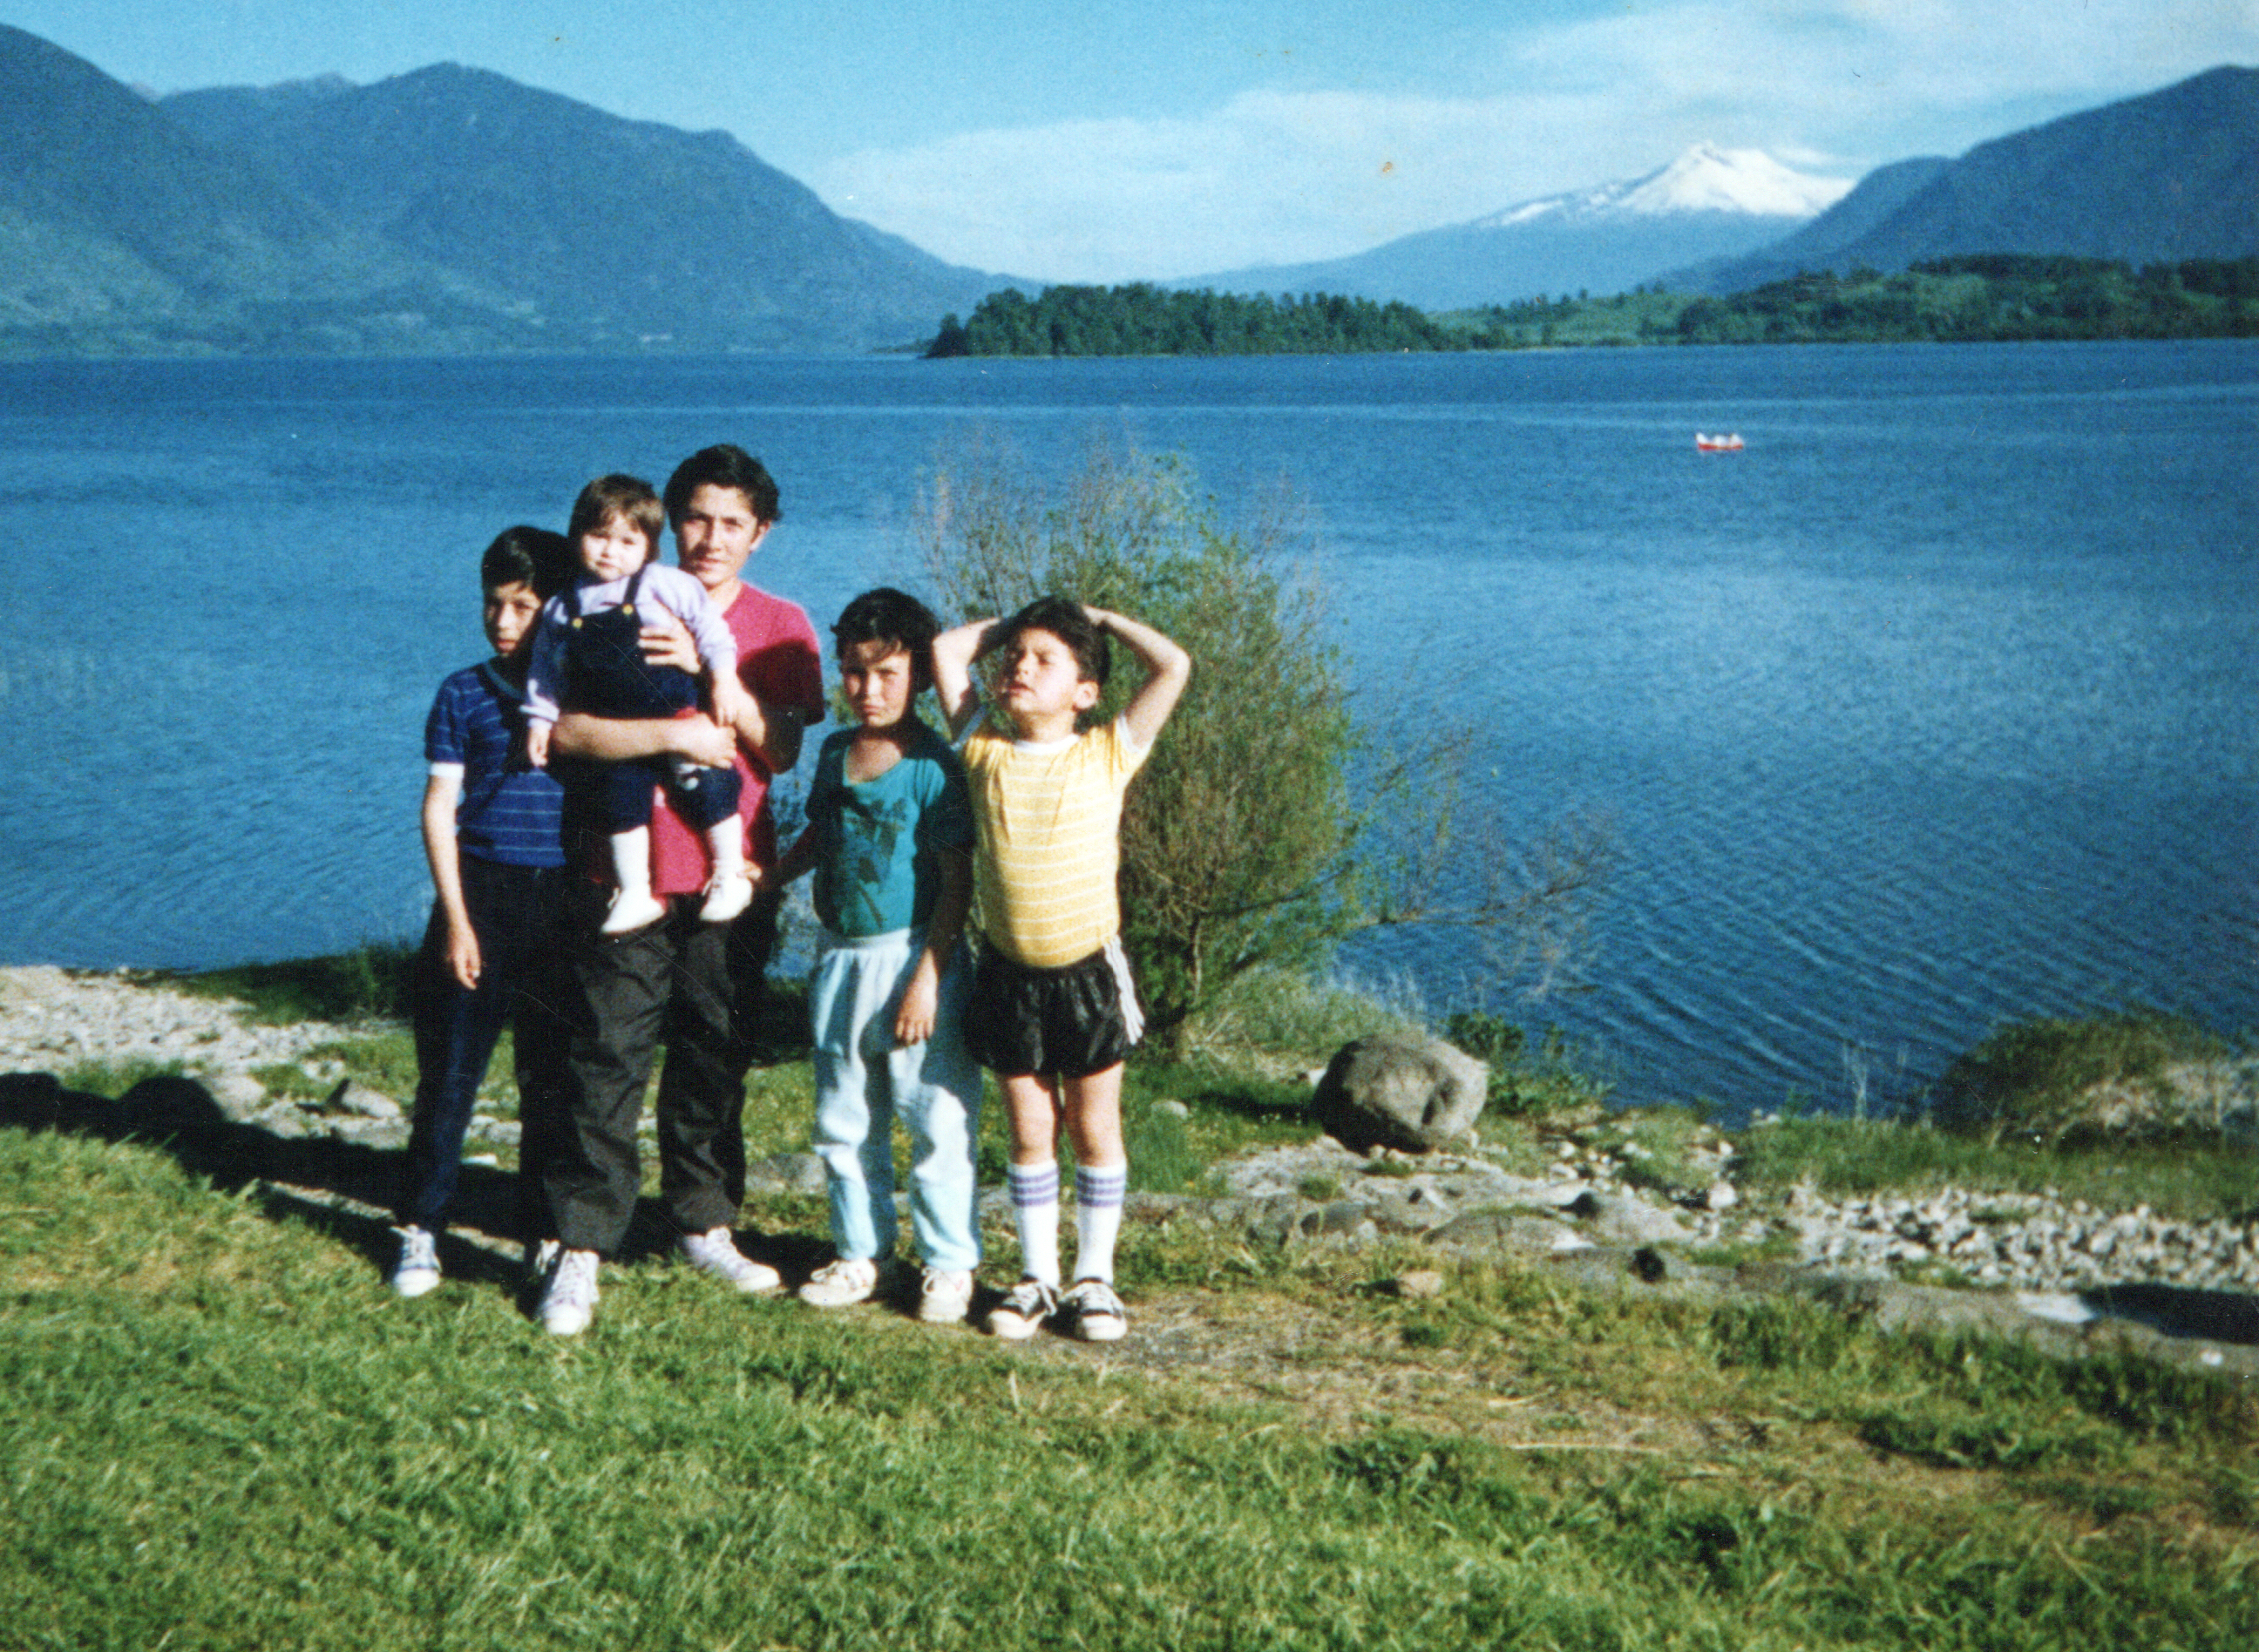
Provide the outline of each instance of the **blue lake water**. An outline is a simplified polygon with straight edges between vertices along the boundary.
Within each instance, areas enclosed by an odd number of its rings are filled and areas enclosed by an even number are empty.
[[[1486,357],[916,363],[909,360],[71,363],[0,365],[0,546],[17,617],[0,632],[0,719],[10,758],[0,819],[0,961],[192,965],[296,955],[411,931],[428,898],[416,830],[422,718],[439,675],[478,657],[475,555],[501,525],[560,521],[580,481],[607,468],[659,476],[687,451],[723,438],[762,453],[781,481],[786,515],[753,573],[826,622],[852,592],[881,578],[921,586],[909,524],[938,446],[984,429],[1064,472],[1092,437],[1183,452],[1225,502],[1285,478],[1314,507],[1320,573],[1374,730],[1472,723],[1483,798],[1526,826],[1575,807],[1607,815],[1624,851],[1585,993],[1494,1006],[1533,1026],[1557,1022],[1638,1099],[1708,1097],[1735,1112],[1802,1094],[1843,1106],[1863,1064],[1877,1093],[1911,1086],[2004,1019],[2141,999],[2248,1029],[2259,1010],[2259,345],[2199,344],[1547,352]],[[1438,1011],[1476,1000],[1482,977],[1460,948],[1403,934],[1349,949],[1348,968],[1412,981]],[[1746,452],[1698,456],[1695,429],[1738,429]]]

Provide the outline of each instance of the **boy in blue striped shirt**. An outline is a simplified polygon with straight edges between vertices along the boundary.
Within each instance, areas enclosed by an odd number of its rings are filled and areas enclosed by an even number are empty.
[[[533,1022],[545,1013],[530,989],[550,947],[546,924],[553,881],[566,859],[560,843],[561,788],[527,760],[525,685],[535,622],[544,600],[563,586],[570,564],[566,540],[556,533],[521,525],[503,531],[481,559],[484,630],[494,657],[444,680],[425,726],[428,774],[421,824],[436,897],[415,973],[412,1020],[419,1075],[404,1181],[397,1210],[400,1253],[390,1283],[402,1297],[421,1296],[440,1282],[435,1241],[455,1191],[460,1154],[476,1095],[502,1027],[514,1021],[517,1073],[522,1102],[522,1171],[550,1109],[546,1100],[560,1039],[553,1029]]]

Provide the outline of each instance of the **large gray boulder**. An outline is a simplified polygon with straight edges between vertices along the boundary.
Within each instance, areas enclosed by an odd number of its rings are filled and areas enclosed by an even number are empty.
[[[1310,1106],[1314,1115],[1325,1132],[1358,1153],[1386,1146],[1408,1151],[1435,1151],[1467,1139],[1486,1101],[1488,1070],[1485,1064],[1439,1039],[1416,1035],[1381,1034],[1350,1042],[1337,1052],[1317,1084]]]

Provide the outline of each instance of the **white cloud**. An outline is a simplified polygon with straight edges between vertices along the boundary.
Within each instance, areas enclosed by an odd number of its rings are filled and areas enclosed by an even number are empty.
[[[1544,193],[1629,177],[1659,166],[1695,140],[1763,148],[1811,169],[1850,170],[1915,153],[1954,153],[2038,117],[2145,90],[2220,61],[2259,57],[2259,11],[2247,0],[2159,5],[2153,0],[2010,0],[1984,6],[1946,0],[1684,1],[1501,34],[1493,62],[1453,71],[1491,89],[1479,98],[1247,91],[1201,117],[1177,120],[1087,119],[1037,128],[973,132],[917,147],[858,152],[823,165],[809,180],[830,203],[959,262],[1052,280],[1111,281],[1336,257],[1421,228],[1467,219]]]

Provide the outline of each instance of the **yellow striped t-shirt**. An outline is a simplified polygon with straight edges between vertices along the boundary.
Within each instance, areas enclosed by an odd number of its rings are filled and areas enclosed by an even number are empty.
[[[1119,822],[1125,788],[1151,750],[1135,746],[1119,721],[1056,743],[1019,743],[986,722],[966,742],[962,751],[977,823],[976,889],[982,934],[1007,957],[1030,968],[1058,968],[1087,957],[1119,932],[1121,922],[1117,888]]]

